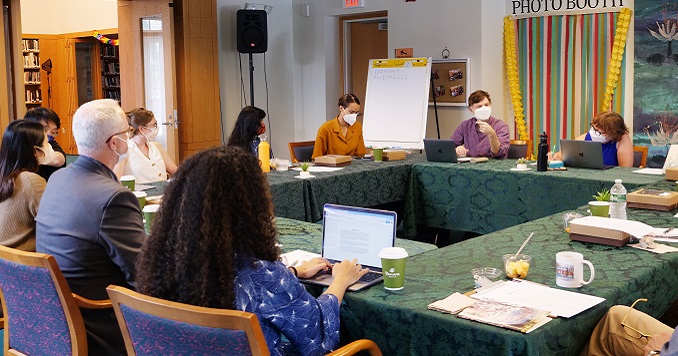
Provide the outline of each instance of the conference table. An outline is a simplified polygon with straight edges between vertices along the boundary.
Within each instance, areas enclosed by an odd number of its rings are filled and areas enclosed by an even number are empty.
[[[629,305],[638,298],[647,297],[650,302],[638,304],[637,308],[655,317],[661,316],[678,297],[678,253],[656,254],[628,247],[621,248],[571,241],[563,228],[561,212],[439,249],[413,250],[407,261],[405,287],[402,291],[386,291],[381,283],[361,292],[347,293],[341,309],[342,339],[351,340],[369,338],[376,342],[386,355],[576,355],[583,348],[596,324],[611,306],[618,304]],[[606,298],[604,302],[571,318],[557,318],[529,334],[522,333],[459,318],[453,315],[428,310],[426,305],[454,293],[471,291],[475,285],[470,270],[476,267],[502,267],[502,255],[515,252],[531,231],[535,234],[523,252],[532,256],[533,260],[526,280],[558,288],[555,284],[555,253],[562,251],[576,251],[592,262],[596,270],[594,282],[574,291]],[[319,252],[321,233],[320,225],[281,219],[276,219],[284,252],[298,249]],[[656,227],[677,226],[672,213],[629,209],[628,218],[645,222]],[[414,247],[400,244],[407,250]],[[408,241],[399,239],[399,244]],[[665,188],[660,184],[654,187]],[[578,210],[584,213],[585,207]]]
[[[586,204],[597,191],[611,188],[615,179],[622,179],[627,191],[661,180],[662,176],[633,173],[638,168],[625,168],[617,167],[605,170],[569,168],[565,171],[554,171],[538,172],[534,165],[530,171],[515,171],[515,160],[491,160],[484,163],[472,164],[468,163],[454,164],[427,162],[414,163],[411,168],[410,180],[405,201],[404,236],[415,237],[417,225],[454,230],[471,231],[480,234],[485,234]]]

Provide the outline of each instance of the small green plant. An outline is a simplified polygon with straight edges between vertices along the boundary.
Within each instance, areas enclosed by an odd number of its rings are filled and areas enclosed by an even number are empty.
[[[301,167],[302,171],[307,172],[309,167],[309,166],[308,162],[303,162],[301,165]]]
[[[519,158],[516,162],[516,164],[527,164],[527,159],[525,158]]]
[[[596,201],[609,201],[610,199],[610,193],[609,189],[603,189],[602,191],[598,191],[597,194],[592,196]]]

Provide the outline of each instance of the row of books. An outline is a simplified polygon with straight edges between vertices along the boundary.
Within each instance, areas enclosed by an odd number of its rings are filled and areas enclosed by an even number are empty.
[[[121,99],[120,91],[118,90],[112,89],[107,89],[103,91],[103,94],[104,98],[114,99],[115,100],[120,101]]]
[[[24,39],[26,40],[22,40],[22,45],[24,53],[25,52],[31,51],[35,52],[39,51],[39,41],[35,39]]]
[[[24,63],[24,67],[39,67],[39,57],[34,53],[31,52],[29,53],[24,54],[23,59]]]
[[[104,85],[110,87],[119,87],[120,85],[120,80],[119,76],[114,76],[116,77],[110,76],[105,76],[104,79]]]
[[[38,71],[27,71],[29,72],[24,72],[24,83],[31,84],[39,84],[41,81],[40,74],[42,74]]]
[[[30,90],[26,90],[26,103],[41,103],[42,99],[41,98],[41,93],[40,89],[28,89]]]
[[[103,66],[104,72],[106,74],[118,74],[120,69],[119,63],[108,63]]]
[[[117,47],[108,45],[102,45],[101,48],[101,55],[105,57],[117,57]]]

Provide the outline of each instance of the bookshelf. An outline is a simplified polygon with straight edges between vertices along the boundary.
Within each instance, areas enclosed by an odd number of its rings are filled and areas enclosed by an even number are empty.
[[[24,78],[25,94],[25,99],[27,108],[42,106],[42,95],[40,87],[41,83],[41,78],[39,52],[39,39],[22,39],[23,59]]]
[[[100,47],[101,71],[102,79],[101,83],[102,85],[102,97],[116,100],[120,102],[121,98],[120,83],[119,47],[107,44],[101,44]]]

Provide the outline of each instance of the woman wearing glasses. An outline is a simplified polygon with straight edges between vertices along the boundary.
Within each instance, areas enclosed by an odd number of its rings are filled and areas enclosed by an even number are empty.
[[[360,100],[353,94],[346,94],[338,100],[339,115],[334,119],[326,122],[319,128],[315,142],[312,158],[330,154],[335,154],[361,157],[365,155],[366,151],[363,138],[362,124],[356,121],[360,111]]]
[[[576,138],[578,140],[582,140],[598,142],[602,142],[603,164],[609,166],[632,167],[634,158],[633,145],[628,129],[624,122],[623,118],[615,112],[607,111],[599,114],[595,116],[591,124],[588,132]],[[558,160],[563,159],[559,151],[554,155],[553,159]]]
[[[172,176],[176,171],[177,167],[163,147],[155,141],[158,131],[158,124],[152,112],[142,108],[137,108],[127,113],[128,123],[133,129],[131,136],[128,142],[128,155],[122,156],[119,162],[115,165],[114,171],[118,177],[125,175],[134,175],[137,183],[144,183],[162,181],[167,180],[168,176]]]
[[[52,161],[54,154],[41,124],[22,120],[11,122],[4,133],[0,149],[0,227],[0,245],[11,247],[27,251],[35,251],[36,244],[35,240],[36,228],[35,218],[42,195],[46,185],[45,180],[36,173],[39,164]]]

